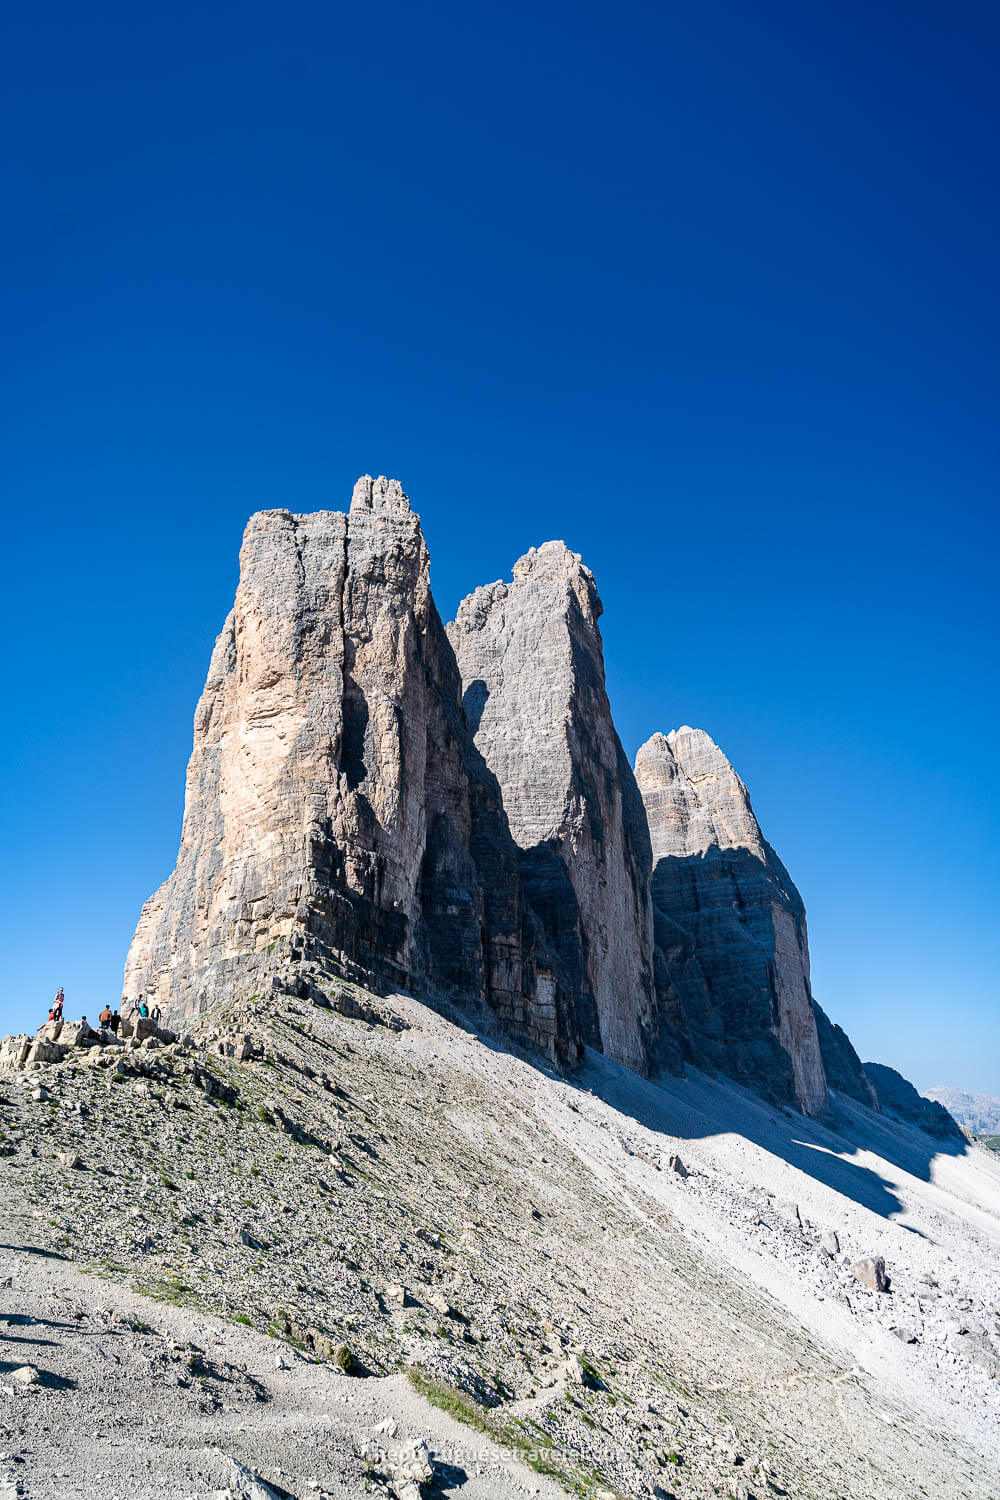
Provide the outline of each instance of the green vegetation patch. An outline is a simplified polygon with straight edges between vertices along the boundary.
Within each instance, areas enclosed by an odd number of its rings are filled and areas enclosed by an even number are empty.
[[[432,1404],[464,1424],[487,1436],[498,1444],[520,1454],[526,1464],[536,1472],[556,1480],[568,1494],[583,1498],[593,1496],[595,1486],[600,1486],[604,1495],[617,1497],[618,1492],[610,1488],[600,1475],[571,1464],[552,1448],[553,1437],[535,1423],[505,1422],[500,1412],[486,1408],[465,1392],[417,1368],[409,1368],[406,1376],[414,1390]]]

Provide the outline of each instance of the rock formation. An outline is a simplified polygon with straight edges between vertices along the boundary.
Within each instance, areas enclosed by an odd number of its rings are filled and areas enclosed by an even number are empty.
[[[275,988],[315,985],[329,972],[376,987],[483,998],[517,1037],[533,1042],[561,1061],[574,1062],[580,1045],[572,1006],[550,962],[524,896],[497,785],[475,748],[462,710],[459,671],[429,590],[427,552],[418,520],[398,482],[365,477],[356,484],[349,513],[270,510],[252,516],[244,534],[235,604],[216,644],[195,722],[180,850],[175,871],[145,906],[126,962],[125,997],[144,995],[174,1022],[228,1000]]]
[[[966,1138],[960,1126],[944,1106],[919,1094],[912,1084],[894,1069],[884,1065],[869,1062],[864,1064],[864,1069],[875,1089],[883,1112],[892,1117],[915,1125],[936,1138],[964,1146]]]
[[[870,1108],[878,1110],[880,1106],[875,1089],[862,1064],[858,1054],[843,1028],[830,1020],[814,999],[813,1006],[823,1063],[829,1087],[847,1095]]]
[[[663,1007],[696,1063],[717,1068],[776,1100],[795,1101],[806,1114],[818,1114],[827,1107],[827,1087],[811,993],[804,905],[780,860],[763,838],[745,787],[722,752],[704,732],[684,727],[666,736],[657,733],[637,752],[636,775],[648,816],[654,862],[652,883],[660,958],[658,973]]]
[[[521,850],[521,872],[530,900],[576,991],[585,1038],[637,1072],[648,1072],[655,1062],[652,910],[649,889],[651,854],[643,808],[629,763],[615,732],[605,686],[603,648],[598,622],[602,608],[592,573],[562,542],[552,541],[530,551],[514,565],[512,580],[480,587],[462,603],[448,631],[461,671],[465,703],[477,747],[499,783],[511,831]]]
[[[587,1042],[642,1075],[682,1067],[684,1058],[815,1115],[827,1106],[827,1085],[877,1109],[875,1088],[848,1039],[812,1001],[804,906],[784,867],[762,836],[743,783],[709,736],[687,728],[647,741],[632,771],[615,731],[605,685],[599,599],[593,575],[561,541],[533,548],[515,564],[512,579],[475,590],[445,631],[430,593],[428,556],[419,522],[398,482],[364,477],[356,484],[349,513],[267,510],[252,516],[244,534],[235,604],[216,643],[195,721],[180,848],[174,872],[144,907],[125,966],[125,1001],[146,997],[169,1025],[278,990],[363,1013],[349,986],[487,1003],[513,1037],[572,1067]]]

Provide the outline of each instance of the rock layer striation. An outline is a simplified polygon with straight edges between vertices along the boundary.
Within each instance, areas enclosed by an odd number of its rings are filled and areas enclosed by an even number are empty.
[[[180,847],[174,872],[144,906],[126,963],[124,999],[148,998],[169,1025],[276,991],[308,996],[351,1013],[350,981],[373,990],[407,990],[423,998],[485,1001],[513,1037],[572,1067],[588,1043],[642,1075],[695,1063],[813,1115],[827,1108],[827,1084],[877,1110],[879,1081],[812,998],[804,906],[787,872],[761,833],[744,784],[709,736],[686,727],[642,746],[633,773],[615,731],[605,684],[600,600],[592,572],[561,541],[548,542],[518,559],[511,580],[481,587],[464,600],[447,632],[434,605],[421,526],[398,482],[365,476],[355,486],[349,513],[266,510],[251,517],[244,534],[236,599],[215,647],[195,720]]]
[[[216,645],[196,716],[180,849],[175,871],[145,906],[126,962],[125,995],[150,997],[173,1022],[229,999],[295,983],[305,987],[329,971],[370,985],[482,998],[514,1033],[563,1062],[575,1061],[579,1046],[575,1017],[524,896],[496,781],[476,750],[462,709],[459,672],[429,589],[428,556],[418,519],[398,482],[365,477],[356,484],[349,513],[266,511],[253,515],[244,534],[236,601]]]
[[[591,571],[561,541],[550,541],[515,562],[512,579],[479,588],[463,601],[448,631],[461,671],[465,704],[476,745],[499,783],[511,831],[521,851],[520,871],[533,906],[577,996],[585,1039],[632,1069],[647,1074],[656,1064],[655,992],[653,978],[653,917],[650,896],[651,851],[645,816],[633,773],[616,733],[606,691],[602,641],[598,621],[603,609]]]
[[[656,734],[637,752],[636,775],[648,817],[653,856],[652,892],[657,915],[658,979],[664,1013],[695,1063],[718,1069],[778,1100],[796,1101],[805,1114],[818,1114],[828,1106],[827,1087],[811,993],[805,913],[800,896],[778,857],[763,838],[744,785],[719,747],[702,731],[684,727],[668,735]]]

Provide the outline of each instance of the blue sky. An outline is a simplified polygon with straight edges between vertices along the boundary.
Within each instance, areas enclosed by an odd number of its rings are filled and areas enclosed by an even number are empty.
[[[609,692],[626,749],[685,721],[706,728],[730,754],[809,908],[815,994],[867,1057],[897,1065],[921,1086],[944,1082],[999,1094],[996,616],[996,14],[987,6],[724,4],[324,6],[23,7],[7,18],[0,70],[0,169],[4,208],[0,460],[5,540],[0,1027],[36,1025],[59,982],[77,1013],[117,997],[125,950],[142,902],[173,867],[194,704],[234,588],[241,527],[253,509],[343,507],[362,471],[399,476],[424,520],[441,614],[540,540],[562,536],[593,566],[604,600]]]

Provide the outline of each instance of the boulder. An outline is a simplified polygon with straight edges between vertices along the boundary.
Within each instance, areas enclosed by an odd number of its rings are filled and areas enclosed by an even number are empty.
[[[243,1062],[263,1056],[263,1042],[247,1034],[227,1033],[214,1042],[211,1049],[219,1055]]]
[[[59,1037],[59,1046],[65,1049],[72,1048],[87,1048],[100,1045],[100,1036],[99,1031],[93,1028],[84,1020],[73,1022],[67,1022],[63,1024]]]
[[[216,1491],[211,1500],[294,1500],[287,1491],[279,1487],[272,1485],[238,1462],[230,1458],[227,1489],[220,1491]]]
[[[865,1257],[851,1264],[850,1269],[852,1275],[863,1285],[876,1292],[888,1292],[890,1288],[890,1281],[886,1273],[885,1260],[881,1257]]]
[[[7,1070],[19,1070],[24,1068],[34,1040],[30,1035],[18,1034],[3,1037],[0,1041],[0,1069]]]
[[[53,1064],[61,1062],[69,1051],[69,1046],[51,1041],[46,1038],[39,1036],[31,1045],[27,1054],[25,1062],[26,1066]]]

